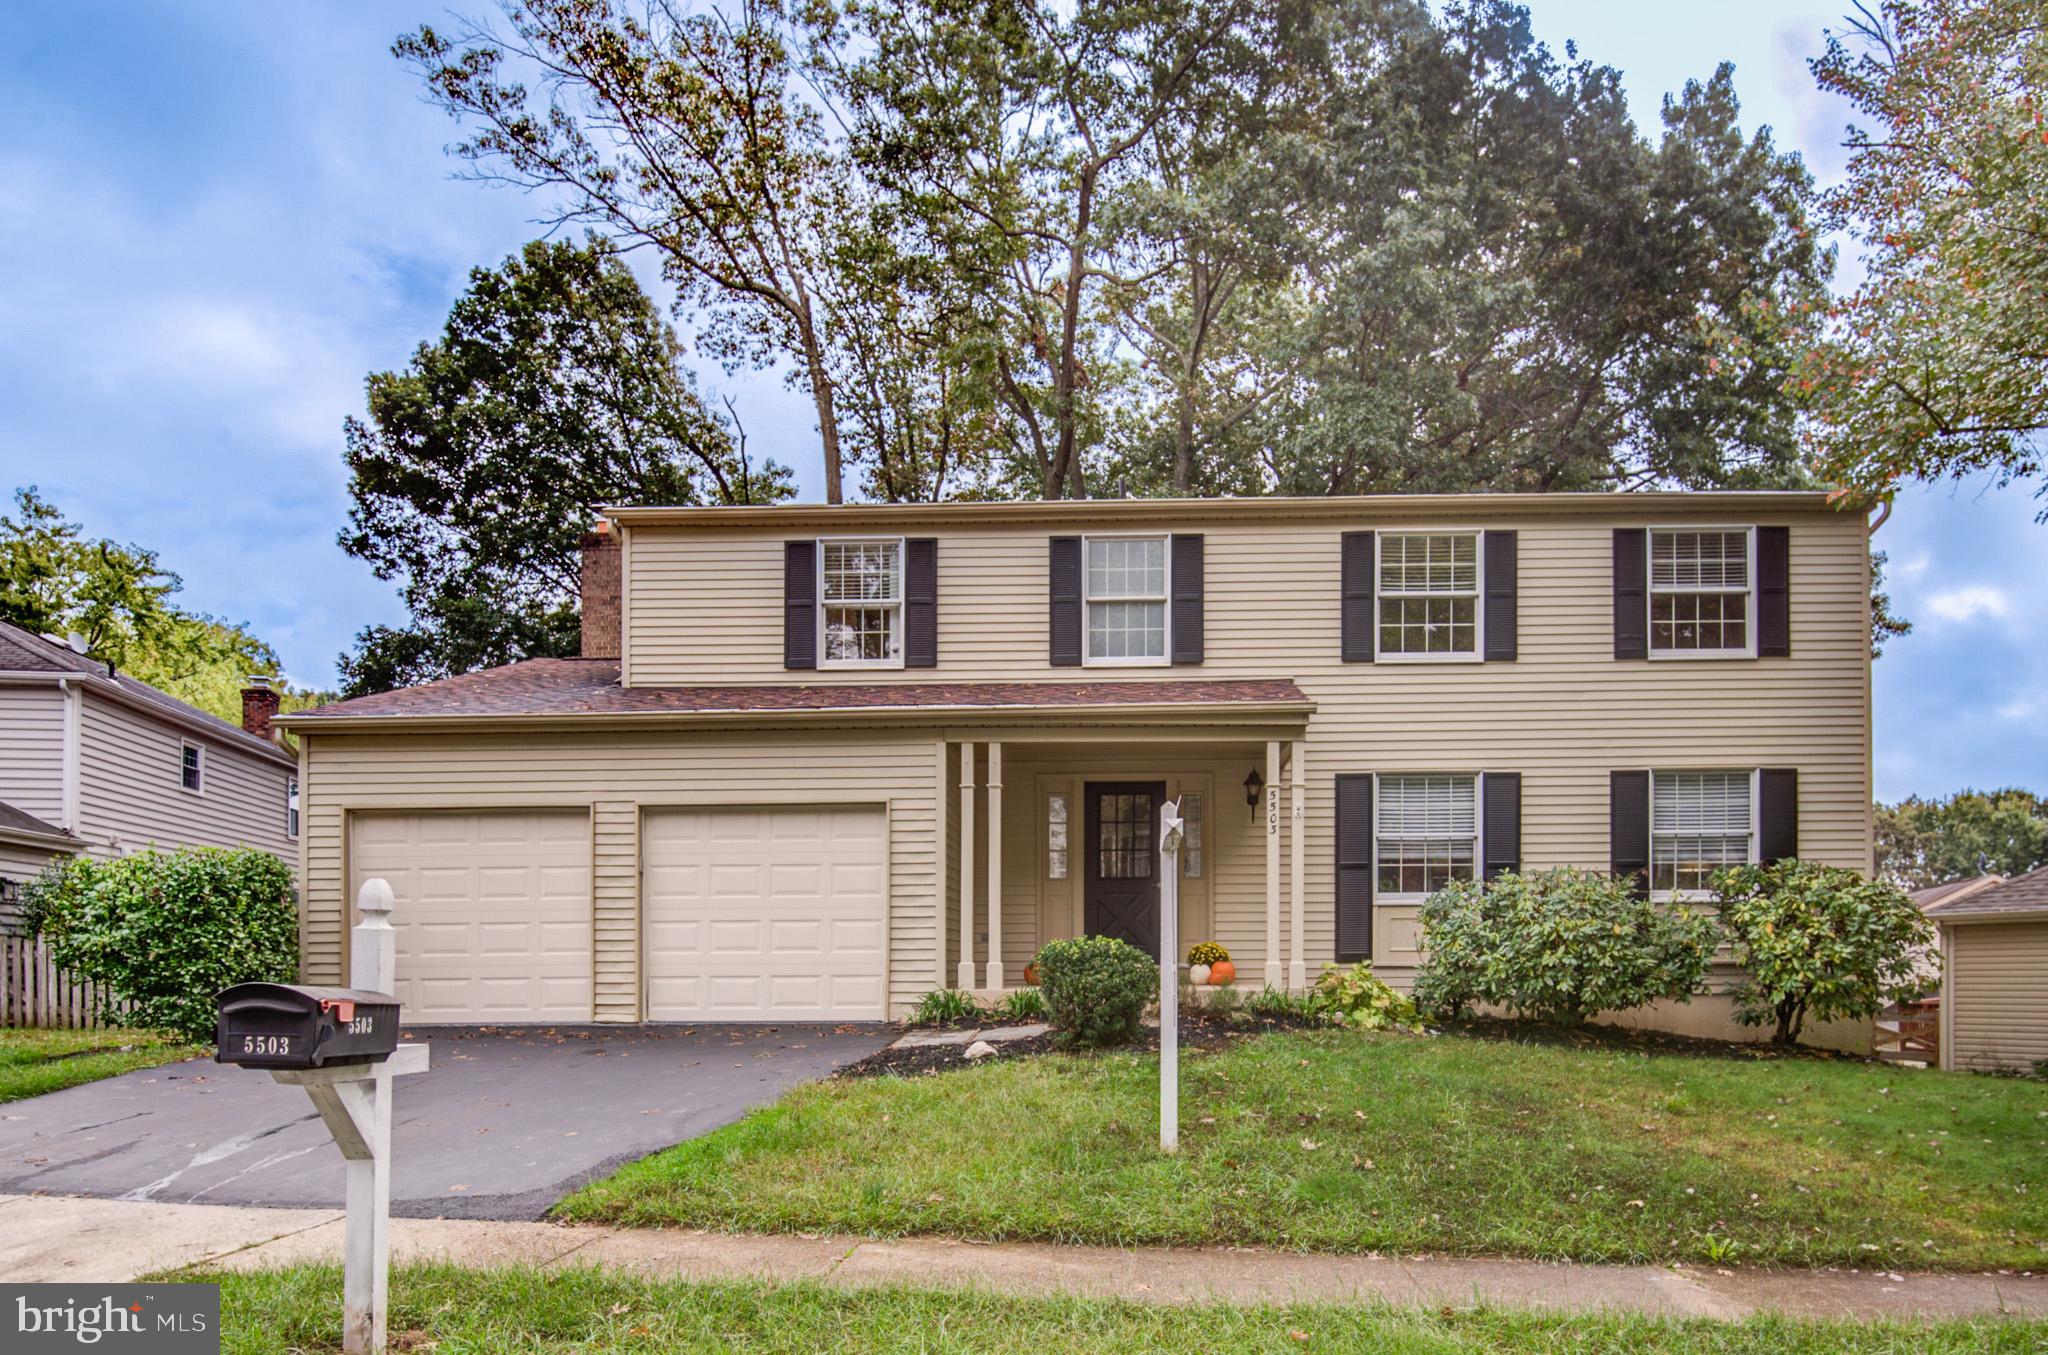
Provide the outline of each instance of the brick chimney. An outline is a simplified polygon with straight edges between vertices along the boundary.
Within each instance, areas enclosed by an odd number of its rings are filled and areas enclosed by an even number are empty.
[[[249,733],[267,741],[276,741],[270,721],[280,712],[281,697],[268,676],[252,675],[246,679],[246,684],[242,690],[242,727]]]
[[[587,659],[617,659],[621,657],[621,554],[619,541],[609,522],[600,519],[593,530],[581,537],[581,656]]]

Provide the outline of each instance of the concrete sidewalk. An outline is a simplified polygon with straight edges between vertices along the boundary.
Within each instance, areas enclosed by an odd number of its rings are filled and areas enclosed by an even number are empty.
[[[1028,1244],[972,1244],[947,1239],[763,1236],[462,1220],[396,1219],[392,1226],[395,1263],[442,1261],[475,1266],[599,1267],[660,1279],[810,1280],[843,1287],[972,1287],[1022,1295],[1069,1294],[1166,1303],[1332,1301],[1578,1310],[1603,1309],[1667,1316],[1736,1319],[1761,1311],[1835,1318],[2048,1317],[2048,1275],[1914,1274],[1838,1271],[1777,1271],[1552,1264],[1512,1260],[1311,1255],[1240,1249],[1117,1249]],[[161,1204],[50,1196],[0,1196],[0,1282],[121,1281],[154,1270],[199,1264],[228,1269],[257,1269],[340,1258],[344,1226],[339,1211]]]

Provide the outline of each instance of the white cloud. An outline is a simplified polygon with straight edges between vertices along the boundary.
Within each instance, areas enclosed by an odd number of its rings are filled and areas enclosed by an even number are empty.
[[[2040,712],[2043,706],[2037,698],[2023,697],[2008,701],[1997,708],[1996,713],[1999,719],[2016,722],[2033,720]]]
[[[1987,585],[1971,585],[1929,595],[1924,606],[1936,617],[1953,622],[1967,622],[1980,617],[2007,617],[2013,612],[2011,602],[2003,590]]]

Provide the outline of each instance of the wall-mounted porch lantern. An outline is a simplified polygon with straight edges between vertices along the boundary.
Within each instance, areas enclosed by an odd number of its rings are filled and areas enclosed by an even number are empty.
[[[1262,791],[1264,785],[1264,779],[1259,769],[1255,766],[1243,783],[1247,793],[1247,805],[1252,809],[1252,815],[1255,821]]]

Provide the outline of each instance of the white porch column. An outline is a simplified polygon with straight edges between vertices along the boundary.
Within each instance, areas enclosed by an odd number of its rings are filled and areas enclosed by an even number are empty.
[[[1293,740],[1290,745],[1290,823],[1289,832],[1291,863],[1290,877],[1291,939],[1289,985],[1294,992],[1303,992],[1307,985],[1305,939],[1305,863],[1306,781],[1304,761],[1305,740]]]
[[[935,890],[934,908],[935,932],[933,984],[935,988],[947,988],[948,962],[944,947],[945,915],[945,855],[948,838],[947,825],[952,789],[949,776],[949,742],[942,737],[935,742],[935,835],[934,853],[937,864],[933,878]]]
[[[1269,740],[1267,744],[1266,792],[1266,889],[1267,927],[1264,981],[1267,988],[1280,989],[1283,983],[1280,898],[1280,807],[1281,785],[1280,740]]]
[[[988,745],[987,796],[987,910],[989,937],[986,967],[986,987],[992,991],[1004,988],[1003,958],[1001,851],[1002,816],[1001,743],[991,740]]]
[[[960,818],[960,949],[956,987],[966,991],[975,988],[974,942],[975,810],[975,744],[964,740],[961,745]]]

